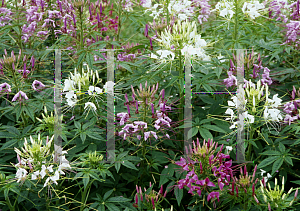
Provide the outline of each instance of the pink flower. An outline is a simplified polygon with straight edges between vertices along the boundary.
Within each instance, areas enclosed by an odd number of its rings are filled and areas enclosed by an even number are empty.
[[[213,192],[209,193],[209,194],[207,198],[207,202],[208,201],[212,198],[217,198],[219,203],[219,192]]]
[[[35,90],[41,89],[45,87],[45,85],[39,81],[35,80],[34,80],[32,84],[32,88]]]
[[[11,86],[5,82],[5,83],[0,84],[0,93],[3,89],[5,92],[11,92]]]
[[[215,184],[210,181],[208,177],[204,180],[200,180],[195,183],[198,184],[202,186],[204,186],[207,185],[205,186],[215,187]]]
[[[27,99],[28,101],[28,98],[26,94],[24,92],[20,91],[13,97],[12,102],[13,102],[17,100],[19,98],[20,101],[22,97],[24,97],[26,101]]]

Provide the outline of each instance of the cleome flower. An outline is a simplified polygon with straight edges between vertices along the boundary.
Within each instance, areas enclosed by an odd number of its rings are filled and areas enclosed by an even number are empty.
[[[231,179],[232,171],[231,167],[232,165],[232,160],[226,161],[224,160],[231,157],[230,156],[222,153],[223,148],[223,144],[218,152],[217,151],[218,143],[214,142],[210,138],[207,143],[204,139],[202,147],[197,137],[197,142],[193,141],[193,148],[190,144],[189,149],[186,146],[187,158],[180,157],[180,161],[175,162],[175,164],[182,167],[182,170],[187,172],[185,179],[179,180],[177,186],[181,189],[185,187],[189,189],[188,193],[193,195],[197,193],[200,197],[202,193],[203,194],[208,193],[207,201],[209,202],[212,198],[217,198],[219,202],[219,190],[216,190],[215,186],[222,191],[224,186],[228,186]],[[215,200],[214,205],[215,207]]]

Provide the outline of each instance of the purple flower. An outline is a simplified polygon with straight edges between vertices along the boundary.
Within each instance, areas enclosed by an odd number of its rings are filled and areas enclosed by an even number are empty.
[[[34,80],[32,84],[32,88],[36,91],[39,89],[41,89],[45,87],[45,85],[39,81],[35,80]]]
[[[219,203],[219,192],[213,192],[209,193],[209,194],[207,198],[207,202],[208,201],[212,198],[217,198]]]
[[[20,91],[13,97],[12,102],[13,102],[17,100],[19,98],[20,101],[22,97],[26,99],[24,100],[28,100],[28,98],[26,94],[24,92]]]
[[[0,84],[0,91],[1,93],[3,89],[4,91],[5,92],[11,92],[11,86],[5,82],[5,83]]]
[[[198,184],[202,186],[206,186],[215,187],[215,184],[209,180],[208,176],[205,180],[200,180],[195,183]]]

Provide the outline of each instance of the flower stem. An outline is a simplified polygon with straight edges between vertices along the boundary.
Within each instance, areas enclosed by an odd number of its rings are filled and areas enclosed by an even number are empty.
[[[237,33],[238,29],[238,0],[235,0],[235,21],[234,36],[234,44],[233,49],[237,41],[237,35],[238,31]]]
[[[118,26],[117,41],[121,40],[120,39],[120,35],[121,25],[121,18],[122,10],[121,12],[122,4],[122,0],[120,0],[119,3],[118,19]]]

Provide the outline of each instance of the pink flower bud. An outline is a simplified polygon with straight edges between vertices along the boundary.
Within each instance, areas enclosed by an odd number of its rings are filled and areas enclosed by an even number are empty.
[[[19,162],[19,164],[21,164],[21,160],[19,154],[17,154],[17,158]]]
[[[31,161],[28,161],[28,165],[30,168],[30,170],[33,170],[33,168],[30,162]]]
[[[255,184],[253,184],[252,187],[252,196],[256,195],[255,194]]]
[[[255,200],[257,203],[258,205],[259,203],[259,202],[255,195],[253,196]]]
[[[159,192],[162,196],[163,192],[163,185],[161,185],[160,192]]]
[[[135,203],[138,204],[138,194],[136,192],[135,199]]]
[[[247,171],[246,164],[244,167],[244,175],[246,175]]]
[[[269,202],[268,205],[268,211],[271,211],[271,207]]]
[[[295,194],[294,198],[296,199],[298,194],[298,187],[295,192]]]
[[[153,197],[151,197],[151,201],[153,206],[153,209],[155,209],[155,205]]]
[[[136,188],[138,194],[139,193],[138,186],[136,184]]]

